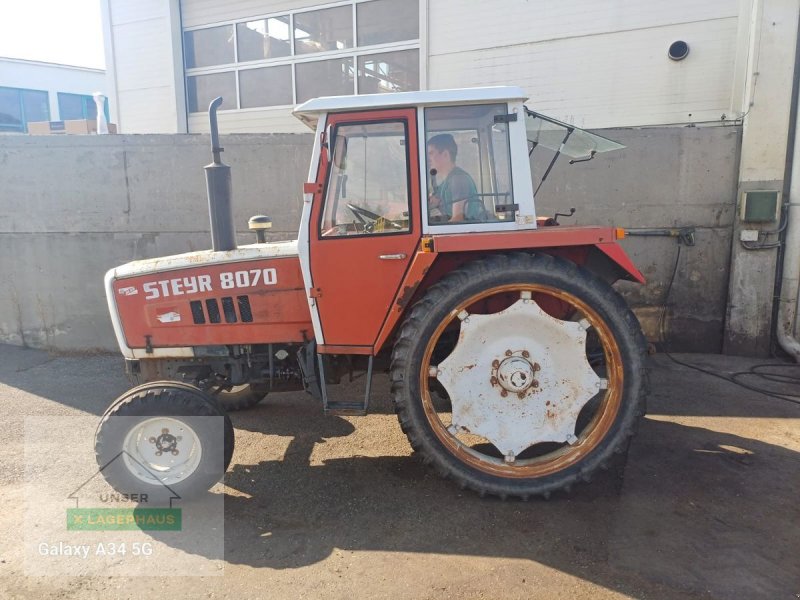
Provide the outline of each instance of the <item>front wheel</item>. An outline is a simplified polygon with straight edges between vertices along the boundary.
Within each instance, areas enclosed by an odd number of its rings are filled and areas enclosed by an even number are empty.
[[[221,479],[232,458],[234,439],[233,427],[229,417],[208,394],[191,385],[169,381],[146,383],[130,390],[118,398],[104,414],[96,432],[95,451],[98,466],[109,484],[121,493],[145,495],[150,499],[187,498],[207,490]]]
[[[224,410],[231,412],[247,409],[252,407],[259,403],[266,397],[267,393],[255,388],[249,384],[243,384],[238,386],[233,386],[229,389],[221,389],[216,395],[217,400]]]
[[[571,262],[545,255],[499,255],[468,264],[442,279],[416,304],[402,327],[393,353],[391,372],[393,396],[400,423],[414,448],[443,475],[482,494],[525,497],[566,489],[579,480],[587,480],[617,452],[623,452],[644,410],[644,340],[637,320],[620,296],[607,284]]]

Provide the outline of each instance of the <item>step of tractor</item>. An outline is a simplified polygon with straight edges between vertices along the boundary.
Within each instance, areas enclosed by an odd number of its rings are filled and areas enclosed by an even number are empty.
[[[359,402],[331,402],[329,401],[325,407],[325,414],[335,416],[362,416],[367,414],[367,407],[363,401]]]

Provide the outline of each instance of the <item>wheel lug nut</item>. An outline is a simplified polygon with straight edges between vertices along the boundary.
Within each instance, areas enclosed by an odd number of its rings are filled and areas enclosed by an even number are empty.
[[[512,355],[512,351],[510,350],[506,350],[505,353],[506,356],[510,356]]]
[[[498,368],[500,364],[499,360],[495,359],[492,363],[493,368]]]
[[[534,387],[539,387],[539,383],[538,380],[534,379],[533,381],[532,379],[531,386]]]
[[[518,397],[518,398],[523,399],[525,397],[525,393],[521,391],[517,393]]]
[[[528,351],[527,350],[523,350],[522,352],[522,356],[525,358],[529,358],[530,355]]]
[[[501,396],[504,397],[505,397],[509,394],[508,393],[506,390],[502,390],[501,392]]]
[[[534,363],[532,369],[533,367],[534,372],[536,372],[540,370],[541,368],[539,364],[540,363]]]
[[[491,384],[493,385],[497,385],[498,381],[497,377],[493,376],[492,376],[490,380]]]

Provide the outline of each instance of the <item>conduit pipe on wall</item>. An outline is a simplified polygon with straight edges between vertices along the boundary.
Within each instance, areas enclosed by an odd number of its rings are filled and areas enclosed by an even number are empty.
[[[800,364],[800,343],[795,336],[795,327],[798,310],[800,283],[800,110],[797,110],[795,116],[793,149],[792,153],[789,195],[787,211],[788,225],[785,239],[783,268],[777,322],[777,340],[781,347]],[[795,82],[794,93],[799,95],[796,101],[800,101],[800,86]],[[795,79],[797,79],[800,66],[795,64]]]

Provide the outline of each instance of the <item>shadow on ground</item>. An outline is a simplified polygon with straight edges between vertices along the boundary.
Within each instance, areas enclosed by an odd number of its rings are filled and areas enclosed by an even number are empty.
[[[660,590],[658,597],[687,593],[702,597],[792,598],[800,589],[800,512],[794,494],[800,487],[800,454],[782,447],[729,434],[647,418],[632,445],[623,480],[621,464],[569,494],[529,502],[482,499],[432,475],[419,461],[408,457],[357,457],[332,459],[319,466],[308,466],[312,447],[330,438],[349,435],[353,426],[343,419],[328,418],[318,423],[305,407],[265,406],[236,419],[236,426],[267,434],[294,435],[283,460],[233,466],[225,479],[231,491],[225,498],[225,560],[231,563],[281,569],[302,567],[326,559],[335,549],[421,553],[465,555],[527,559],[638,597],[643,588]],[[180,541],[182,550],[196,552],[196,541],[189,534]],[[297,420],[310,426],[305,432],[296,433]]]
[[[438,555],[514,558],[533,561],[635,597],[795,598],[800,591],[800,510],[797,500],[800,471],[800,439],[784,420],[800,418],[800,407],[770,399],[657,358],[649,364],[652,393],[647,417],[630,447],[628,460],[570,493],[528,502],[482,499],[440,479],[401,449],[389,457],[384,436],[397,438],[396,422],[384,418],[369,431],[368,456],[334,454],[321,464],[311,458],[316,447],[353,436],[359,420],[323,416],[320,407],[304,394],[276,394],[254,409],[233,415],[234,425],[248,442],[253,464],[233,464],[226,476],[224,543],[226,562],[260,568],[295,569],[317,563],[339,550],[423,553],[435,562]],[[35,351],[11,352],[1,348],[0,382],[97,415],[126,387],[118,357],[52,358]],[[727,357],[697,357],[704,367],[737,371],[755,362]],[[199,554],[206,531],[200,528],[168,543],[186,552]],[[280,438],[289,440],[282,460],[258,460],[260,444]],[[390,412],[385,382],[376,386],[375,408],[378,413]],[[359,446],[351,445],[346,451],[356,455]],[[743,435],[732,435],[722,421]]]

